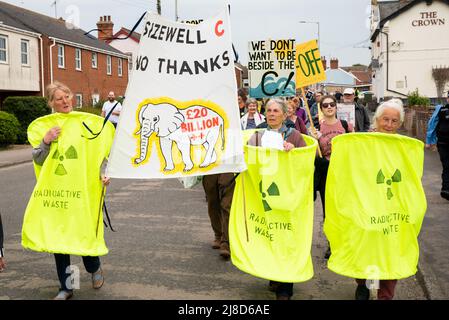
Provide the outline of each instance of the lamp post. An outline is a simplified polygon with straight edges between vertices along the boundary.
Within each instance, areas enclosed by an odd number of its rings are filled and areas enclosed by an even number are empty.
[[[299,21],[299,23],[306,24],[317,24],[318,30],[318,46],[321,51],[320,40],[320,29],[319,22],[311,21]]]

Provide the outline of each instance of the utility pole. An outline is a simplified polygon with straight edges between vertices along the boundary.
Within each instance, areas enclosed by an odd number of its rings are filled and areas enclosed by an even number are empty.
[[[177,22],[179,20],[178,11],[178,0],[175,0],[175,18]]]
[[[160,16],[161,14],[161,0],[157,0],[157,11]]]

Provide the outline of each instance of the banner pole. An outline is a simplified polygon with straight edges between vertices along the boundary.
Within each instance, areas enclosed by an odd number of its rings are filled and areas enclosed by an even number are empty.
[[[304,100],[304,104],[306,108],[306,111],[310,120],[310,125],[313,131],[312,131],[315,135],[316,133],[316,129],[313,122],[310,110],[307,99],[305,93],[304,89],[305,88],[301,87],[301,92]],[[319,143],[318,144],[318,148],[317,148],[320,159],[321,158],[323,157],[321,151]]]

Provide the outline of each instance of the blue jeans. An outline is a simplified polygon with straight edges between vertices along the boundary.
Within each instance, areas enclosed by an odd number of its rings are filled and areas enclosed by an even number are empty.
[[[67,269],[71,264],[70,259],[70,255],[64,254],[54,254],[58,276],[60,283],[60,290],[71,291],[74,289],[67,287],[67,280],[71,273],[67,273]],[[96,272],[100,267],[101,263],[99,257],[85,256],[87,257],[82,257],[83,261],[85,267],[87,272],[92,273]]]

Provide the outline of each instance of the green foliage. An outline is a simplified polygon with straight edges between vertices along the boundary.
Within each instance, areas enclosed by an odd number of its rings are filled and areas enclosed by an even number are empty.
[[[81,108],[75,108],[74,111],[85,112],[95,114],[101,116],[102,108],[84,106]]]
[[[27,130],[30,123],[36,119],[43,116],[50,114],[52,110],[48,107],[46,98],[35,96],[27,96],[25,97],[9,97],[5,99],[2,110],[12,114],[16,117],[20,124],[21,129],[17,136],[17,143],[22,144],[27,143]]]
[[[408,94],[408,106],[430,106],[430,99],[424,96],[420,96],[419,93],[419,92],[417,88],[416,90]]]
[[[14,144],[17,140],[17,136],[21,130],[20,124],[16,117],[12,114],[6,112],[0,111],[0,147],[5,147],[11,144]]]

